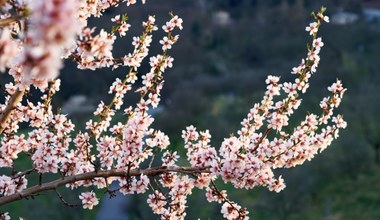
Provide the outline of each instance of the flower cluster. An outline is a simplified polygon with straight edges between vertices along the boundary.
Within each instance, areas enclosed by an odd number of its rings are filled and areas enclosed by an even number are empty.
[[[164,35],[159,41],[162,51],[146,60],[151,69],[141,74],[140,67],[149,54],[149,49],[153,41],[152,34],[159,29],[154,16],[150,16],[142,24],[144,31],[132,40],[133,50],[122,57],[114,57],[112,51],[117,38],[125,37],[130,25],[125,14],[110,19],[115,25],[111,30],[98,30],[87,26],[87,19],[92,16],[100,17],[105,10],[124,2],[128,6],[136,4],[137,0],[77,1],[72,0],[24,1],[19,0],[12,5],[6,4],[6,8],[18,7],[16,11],[30,12],[23,28],[12,21],[0,31],[0,70],[9,69],[14,81],[5,85],[6,94],[5,103],[0,105],[1,138],[0,147],[0,165],[7,173],[0,176],[0,205],[27,197],[63,185],[72,189],[92,187],[104,190],[112,196],[117,190],[123,194],[148,194],[147,202],[154,213],[160,215],[161,219],[184,219],[186,215],[187,198],[195,187],[204,190],[207,201],[220,204],[222,216],[227,219],[248,219],[248,211],[228,198],[226,191],[217,189],[215,180],[219,178],[237,188],[251,189],[257,185],[278,192],[285,188],[284,178],[274,175],[274,169],[293,167],[313,158],[339,136],[339,130],[348,126],[341,115],[334,115],[334,111],[339,105],[346,90],[339,80],[327,88],[331,94],[320,102],[321,114],[311,113],[297,126],[289,130],[290,118],[301,104],[301,96],[309,87],[309,80],[316,71],[320,61],[320,51],[324,44],[317,34],[322,21],[328,22],[328,17],[323,15],[324,9],[312,16],[316,19],[306,29],[312,37],[312,43],[308,48],[307,57],[301,61],[300,65],[292,69],[295,79],[289,82],[281,82],[280,77],[270,75],[266,80],[266,91],[262,100],[251,108],[236,134],[225,139],[218,149],[210,145],[211,136],[209,130],[199,131],[193,126],[188,126],[182,133],[187,157],[182,161],[177,151],[168,150],[170,143],[168,136],[161,131],[151,128],[154,119],[150,112],[160,104],[165,70],[173,66],[173,59],[168,53],[179,38],[175,31],[181,30],[183,21],[176,15],[170,14],[170,19],[161,27]],[[107,91],[112,97],[109,103],[100,102],[91,120],[86,121],[86,131],[74,131],[74,125],[66,115],[54,111],[51,102],[54,95],[59,89],[60,81],[55,79],[62,64],[62,57],[76,61],[79,69],[126,68],[126,73],[123,79],[116,78]],[[91,191],[78,195],[84,209],[93,209],[99,202],[95,193]],[[29,91],[32,84],[44,93],[36,103],[30,101],[20,102],[23,95],[20,90]],[[21,154],[28,156],[33,167],[19,172],[15,164]],[[135,105],[125,106],[125,95],[132,90],[140,96]],[[35,187],[28,185],[28,180],[33,177],[32,172],[40,176],[39,185]],[[20,124],[26,124],[30,129],[24,134],[19,133]],[[52,182],[46,182],[44,178],[47,173],[58,178]],[[117,181],[119,188],[111,191],[109,185]],[[9,213],[0,213],[0,219],[9,219]],[[11,17],[9,9],[0,19]],[[123,115],[119,121],[112,123],[116,115]],[[190,167],[178,166],[186,162]],[[67,205],[60,194],[56,191],[60,199]],[[157,156],[162,160],[155,160]]]
[[[11,219],[8,212],[4,212],[6,213],[0,213],[0,218],[3,220],[10,220]]]
[[[323,45],[322,38],[317,37],[317,31],[322,21],[328,21],[328,17],[320,15],[324,12],[320,12],[310,27],[316,27],[312,29],[313,41],[312,46],[308,48],[308,55],[306,59],[302,60],[300,65],[291,71],[298,77],[292,82],[280,82],[280,78],[275,76],[268,76],[266,81],[267,89],[261,103],[256,103],[242,123],[242,127],[237,136],[226,138],[219,149],[219,153],[208,144],[210,136],[208,132],[197,132],[193,126],[189,126],[182,134],[187,152],[187,157],[192,167],[208,167],[211,173],[198,175],[197,181],[204,183],[206,187],[212,183],[212,179],[220,177],[226,182],[230,182],[237,188],[251,189],[256,186],[263,186],[271,190],[278,192],[285,188],[284,180],[281,176],[276,177],[273,170],[280,168],[289,168],[303,163],[313,158],[315,154],[324,150],[338,135],[340,128],[345,128],[346,124],[341,115],[333,116],[333,110],[338,107],[345,91],[339,80],[327,89],[333,94],[321,101],[322,114],[319,116],[315,114],[310,114],[297,126],[289,134],[282,129],[288,126],[290,117],[301,104],[300,95],[306,92],[309,87],[308,81],[315,72],[320,62],[319,53]],[[206,191],[207,200],[222,203],[222,215],[229,219],[246,219],[246,211],[235,203],[228,200],[226,196],[213,187]],[[169,176],[165,175],[162,180],[167,182]],[[170,179],[176,178],[171,175]]]
[[[116,23],[117,25],[117,27],[115,27],[115,30],[119,33],[120,37],[123,36],[125,36],[127,31],[128,31],[131,25],[126,23],[127,17],[128,16],[124,15],[120,18],[120,15],[118,15],[111,19],[111,21]]]
[[[96,197],[95,193],[91,191],[92,192],[85,192],[81,193],[79,197],[82,201],[83,207],[85,209],[90,209],[90,210],[99,203],[98,199]]]
[[[10,28],[6,27],[6,28],[2,29],[0,33],[1,34],[0,39],[0,72],[4,72],[6,68],[11,68],[14,57],[18,56],[20,52],[21,48],[21,41],[12,37],[12,31]]]
[[[16,66],[21,69],[21,83],[25,88],[32,84],[42,90],[47,89],[48,82],[56,78],[62,65],[61,57],[63,54],[63,49],[73,45],[77,34],[79,30],[77,19],[77,5],[75,0],[60,0],[58,1],[29,1],[27,6],[30,11],[29,19],[27,24],[29,28],[26,34],[22,51],[18,60]]]
[[[221,157],[220,168],[215,175],[220,175],[225,182],[230,182],[237,188],[252,188],[259,185],[278,192],[285,188],[284,181],[281,177],[276,178],[272,169],[287,167],[293,167],[313,158],[315,154],[327,147],[337,135],[340,128],[346,127],[340,114],[331,120],[334,108],[338,107],[345,90],[339,81],[328,89],[332,93],[331,97],[324,99],[321,104],[323,114],[319,116],[312,114],[307,115],[305,120],[290,133],[283,132],[283,128],[287,126],[290,117],[301,103],[300,93],[305,93],[309,87],[308,82],[318,66],[320,59],[318,55],[323,45],[322,39],[316,35],[322,20],[329,21],[326,16],[317,16],[315,21],[306,29],[313,35],[313,43],[309,50],[307,58],[297,67],[293,68],[293,73],[298,76],[294,82],[288,82],[280,83],[279,77],[269,76],[266,81],[267,85],[267,90],[261,103],[256,103],[242,123],[242,129],[238,132],[239,136],[225,139],[219,151]],[[270,132],[275,132],[280,135],[270,140],[268,137]],[[286,97],[276,101],[276,97],[280,97],[281,92]],[[329,122],[335,125],[323,127]]]

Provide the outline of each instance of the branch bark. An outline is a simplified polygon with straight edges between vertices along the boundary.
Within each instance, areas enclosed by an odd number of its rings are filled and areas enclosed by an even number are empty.
[[[172,172],[189,174],[204,173],[210,173],[208,167],[181,167],[169,166],[171,167],[163,166],[159,166],[161,167],[156,167],[144,169],[131,169],[128,173],[123,169],[102,170],[95,172],[90,172],[76,175],[72,176],[68,176],[49,182],[38,185],[33,186],[22,191],[11,195],[0,197],[0,206],[9,203],[19,200],[38,193],[43,191],[54,190],[63,185],[80,181],[92,179],[99,177],[107,178],[108,177],[125,177],[138,176],[142,174],[149,176],[156,176],[164,173],[168,173]]]
[[[21,21],[19,20],[23,18],[23,16],[14,16],[16,17],[11,17],[3,19],[0,20],[0,27],[4,27],[9,25],[10,24],[14,22],[16,22]],[[0,3],[1,5],[1,1]]]
[[[25,90],[23,90],[17,89],[10,99],[8,104],[0,116],[0,134],[2,134],[6,127],[7,122],[12,112],[17,106],[19,102],[21,102],[23,96],[25,92]]]

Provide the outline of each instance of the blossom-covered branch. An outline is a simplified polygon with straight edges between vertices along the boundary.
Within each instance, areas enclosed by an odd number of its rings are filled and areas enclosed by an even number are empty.
[[[40,192],[50,190],[54,190],[63,185],[88,180],[93,181],[97,178],[103,178],[112,180],[114,176],[115,177],[137,177],[142,175],[147,176],[157,176],[166,173],[177,173],[190,174],[195,175],[201,173],[206,173],[210,172],[205,167],[201,168],[191,167],[181,167],[173,166],[169,167],[162,166],[156,167],[144,169],[133,169],[128,172],[124,169],[101,170],[79,174],[72,176],[66,176],[60,179],[53,181],[32,186],[22,191],[6,196],[0,197],[0,205],[4,205],[4,204],[25,198],[27,198]],[[15,179],[20,178],[18,177],[14,178]]]
[[[15,81],[5,84],[5,101],[0,107],[1,114],[0,119],[0,168],[5,171],[0,176],[0,205],[16,201],[46,190],[54,190],[64,204],[68,204],[57,190],[58,186],[87,189],[78,196],[84,209],[91,209],[99,203],[94,188],[110,193],[108,186],[115,181],[119,186],[118,191],[124,194],[147,194],[147,202],[153,212],[163,219],[185,219],[187,198],[195,187],[204,190],[207,201],[220,203],[222,216],[228,219],[248,219],[249,211],[229,199],[226,190],[219,190],[214,181],[220,179],[238,188],[250,189],[260,185],[278,193],[286,186],[281,176],[276,177],[273,171],[279,168],[289,168],[303,163],[325,149],[339,135],[339,130],[347,126],[341,115],[334,115],[334,111],[339,105],[346,90],[339,79],[328,88],[330,95],[320,102],[321,114],[311,113],[297,126],[290,128],[289,121],[302,102],[301,96],[308,90],[309,80],[315,73],[320,61],[319,53],[324,44],[317,34],[322,22],[329,22],[328,17],[324,15],[325,8],[312,14],[314,20],[306,29],[312,38],[307,50],[307,57],[301,61],[300,65],[292,69],[295,79],[290,82],[281,82],[280,77],[269,75],[266,81],[267,89],[261,101],[253,105],[236,134],[225,139],[218,149],[210,145],[211,136],[208,130],[199,132],[194,126],[188,126],[182,133],[186,155],[182,160],[177,150],[167,150],[170,144],[169,137],[162,132],[151,127],[154,120],[150,110],[158,107],[161,97],[161,91],[164,85],[164,71],[173,66],[173,59],[170,55],[170,50],[179,39],[176,32],[182,29],[182,19],[170,12],[168,21],[161,26],[164,34],[158,41],[162,50],[156,55],[149,55],[149,49],[153,41],[153,33],[159,29],[154,16],[150,16],[142,24],[143,30],[140,35],[132,37],[133,51],[126,51],[125,56],[115,57],[113,53],[114,44],[117,40],[127,37],[130,26],[128,16],[124,13],[111,19],[113,28],[97,30],[88,26],[88,19],[93,16],[101,17],[103,12],[120,4],[130,6],[137,4],[136,0],[81,1],[67,0],[55,0],[39,1],[17,0],[0,6],[5,15],[0,18],[6,21],[0,31],[0,71],[8,71]],[[95,118],[86,122],[86,129],[82,131],[74,130],[75,126],[66,115],[53,111],[51,101],[60,88],[59,71],[62,66],[62,58],[76,61],[78,69],[99,70],[103,68],[124,68],[126,74],[122,79],[116,78],[107,92],[113,97],[107,104],[101,101],[93,114]],[[21,98],[34,87],[44,93],[36,103]],[[26,155],[32,166],[24,170],[17,170],[15,164],[19,159],[20,154]],[[135,105],[128,106],[124,103],[126,94],[132,90],[140,96]],[[32,186],[27,183],[35,173],[40,177],[40,184]],[[144,73],[140,67],[145,59],[149,59],[150,70]],[[44,183],[42,178],[48,173],[56,177],[54,181]],[[21,123],[28,125],[29,131],[22,133],[18,128]],[[118,122],[110,123],[117,113],[125,115]],[[5,20],[14,16],[23,16],[21,20]],[[2,213],[0,218],[8,219],[9,213]],[[187,161],[189,166],[179,166]]]

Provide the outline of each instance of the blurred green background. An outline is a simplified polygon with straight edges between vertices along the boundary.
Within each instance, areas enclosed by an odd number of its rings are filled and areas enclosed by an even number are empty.
[[[293,79],[290,72],[306,55],[306,45],[310,40],[309,34],[304,30],[311,20],[310,11],[318,11],[322,5],[327,7],[331,22],[322,26],[320,33],[326,46],[322,49],[320,67],[311,81],[311,88],[303,98],[303,107],[292,119],[294,124],[302,118],[306,112],[319,112],[319,100],[328,94],[327,87],[339,78],[348,89],[339,111],[348,122],[348,128],[341,132],[339,139],[313,160],[293,169],[277,171],[284,176],[287,188],[279,194],[260,188],[249,191],[235,190],[229,185],[221,185],[221,189],[227,189],[232,200],[249,209],[251,218],[258,220],[263,219],[324,219],[329,220],[352,219],[380,219],[380,113],[380,1],[341,0],[319,1],[297,0],[148,0],[146,5],[139,4],[128,8],[121,5],[116,9],[107,12],[103,18],[90,20],[100,28],[110,29],[110,18],[119,13],[128,13],[132,28],[125,38],[119,40],[114,52],[120,56],[131,51],[131,38],[141,32],[140,23],[150,15],[155,14],[158,24],[162,25],[171,10],[184,19],[184,28],[180,35],[180,39],[171,52],[174,59],[174,67],[165,73],[166,80],[160,110],[157,114],[153,127],[160,129],[170,136],[173,148],[181,149],[183,143],[180,138],[181,130],[191,124],[201,130],[209,129],[212,136],[212,145],[219,146],[224,137],[237,131],[241,120],[255,102],[260,101],[265,89],[264,81],[267,75],[280,75],[282,81]],[[80,96],[89,107],[96,105],[101,100],[110,100],[107,91],[114,78],[122,76],[126,69],[95,71],[78,71],[72,61],[67,61],[65,69],[61,72],[62,90],[54,99],[56,106],[65,105],[70,109],[69,99]],[[11,209],[14,216],[19,215],[28,219],[95,219],[97,212],[65,207],[52,192],[33,199],[17,202],[0,209]],[[221,219],[220,208],[218,204],[208,204],[202,192],[195,191],[189,199],[187,219]],[[146,196],[130,196],[123,210],[126,214],[121,218],[112,218],[112,211],[109,219],[157,219],[146,204]],[[85,113],[69,109],[73,121],[83,122]],[[158,53],[160,49],[158,42],[162,35],[155,33],[151,55]],[[77,194],[60,188],[68,200],[78,203]],[[141,73],[148,71],[149,65],[141,67]],[[136,97],[130,96],[130,103],[134,101]]]

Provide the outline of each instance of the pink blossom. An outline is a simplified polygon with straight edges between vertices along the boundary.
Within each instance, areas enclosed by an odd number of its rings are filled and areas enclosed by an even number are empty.
[[[6,68],[10,68],[13,61],[14,61],[14,57],[16,57],[21,51],[21,43],[18,39],[13,39],[11,35],[11,30],[6,27],[2,29],[2,32],[0,32],[0,72],[4,72]]]
[[[79,197],[82,201],[83,207],[85,209],[93,209],[94,206],[98,205],[99,202],[97,198],[96,197],[95,193],[91,191],[92,192],[85,192],[81,193]]]
[[[135,4],[136,4],[137,1],[135,0],[127,0],[127,6],[129,6]]]
[[[153,192],[155,193],[149,195],[148,198],[147,202],[148,204],[151,208],[153,212],[153,213],[158,214],[162,214],[165,212],[165,208],[166,204],[167,204],[166,199],[162,193],[157,191]]]
[[[174,26],[179,28],[181,30],[183,29],[182,22],[183,24],[183,20],[176,15],[174,16],[173,16],[171,20],[168,22],[170,23]]]
[[[318,26],[317,22],[311,22],[313,23],[309,23],[311,24],[304,29],[309,32],[310,32],[310,35],[314,35],[313,34],[317,33],[318,29]]]
[[[172,42],[166,37],[164,37],[161,41],[160,39],[160,44],[164,45],[162,46],[162,50],[165,50],[163,51],[170,49],[171,49]]]
[[[338,128],[346,128],[347,124],[348,123],[344,121],[342,116],[340,115],[335,116],[337,117],[333,117],[332,122],[334,122]]]
[[[313,46],[317,52],[318,51],[321,49],[322,46],[323,48],[324,44],[322,41],[322,38],[320,37],[313,40]]]
[[[239,215],[238,209],[241,207],[236,204],[226,202],[222,205],[221,212],[222,213],[224,218],[231,220],[238,219]]]
[[[76,1],[72,0],[67,1],[28,1],[31,12],[30,19],[30,26],[27,37],[28,41],[26,42],[24,51],[22,51],[18,64],[23,66],[22,71],[23,77],[22,81],[24,86],[34,85],[42,90],[47,87],[47,81],[53,80],[58,76],[58,72],[62,65],[61,57],[63,53],[62,48],[72,45],[78,32],[77,13],[77,6]]]
[[[8,212],[4,212],[6,213],[0,213],[0,219],[5,220],[10,220],[11,219]]]

